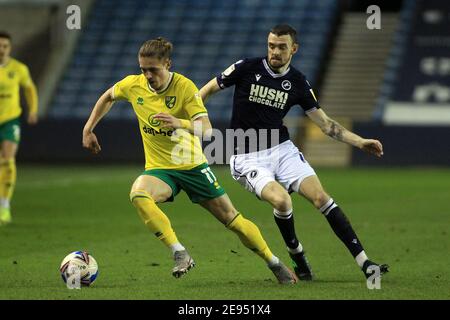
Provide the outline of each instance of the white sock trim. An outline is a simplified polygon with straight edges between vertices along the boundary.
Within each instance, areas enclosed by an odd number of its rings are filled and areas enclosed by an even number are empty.
[[[8,209],[10,208],[10,202],[9,200],[5,198],[1,198],[0,201],[0,207]]]
[[[170,249],[171,249],[173,254],[177,251],[181,251],[186,250],[184,246],[180,243],[176,243],[172,245],[171,244]]]
[[[292,249],[288,247],[287,248],[288,252],[292,253],[290,254],[294,254],[301,253],[303,250],[303,248],[300,242],[299,243],[299,244],[297,248],[293,249]]]
[[[331,197],[328,202],[319,209],[325,216],[327,216],[331,210],[337,207],[337,205]]]
[[[368,258],[364,250],[360,252],[355,258],[356,261],[359,267],[362,268],[364,264],[364,262],[368,260]]]
[[[273,211],[274,216],[281,219],[289,219],[291,218],[293,213],[293,209],[292,208],[287,211],[283,212],[284,211],[279,211],[275,209]]]
[[[277,256],[273,255],[272,256],[271,260],[266,264],[270,267],[271,267],[279,264],[280,262],[279,258]]]

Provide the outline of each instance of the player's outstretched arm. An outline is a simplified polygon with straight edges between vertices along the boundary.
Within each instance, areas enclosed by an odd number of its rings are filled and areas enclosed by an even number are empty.
[[[38,115],[37,117],[38,109],[38,99],[37,90],[35,85],[33,81],[30,80],[30,81],[29,85],[23,88],[24,90],[24,95],[27,102],[28,110],[27,123],[31,125],[35,125],[38,121]]]
[[[205,85],[201,88],[199,92],[202,99],[205,104],[207,100],[211,95],[212,95],[221,90],[216,78],[213,78]]]
[[[317,109],[317,110],[307,113],[308,117],[317,125],[318,125],[325,134],[339,141],[344,142],[351,145],[361,149],[380,158],[383,154],[383,148],[381,142],[377,140],[371,139],[365,139],[354,133],[348,130],[334,120],[327,116],[325,112],[321,109]]]
[[[82,143],[84,148],[86,148],[95,154],[100,153],[101,149],[96,136],[93,132],[94,129],[98,123],[107,113],[111,108],[114,102],[113,95],[113,88],[110,88],[99,98],[92,111],[90,116],[85,125],[83,130],[83,134]]]

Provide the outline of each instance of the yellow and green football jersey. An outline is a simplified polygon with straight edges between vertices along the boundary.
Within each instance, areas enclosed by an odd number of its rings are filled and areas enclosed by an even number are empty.
[[[156,169],[173,169],[188,170],[206,162],[207,161],[203,153],[199,138],[185,130],[179,129],[175,131],[169,128],[161,128],[162,122],[153,119],[154,115],[162,112],[170,114],[177,118],[192,120],[207,115],[207,111],[198,92],[198,89],[192,81],[178,73],[171,73],[170,83],[164,91],[158,92],[151,90],[144,75],[132,75],[128,76],[114,85],[113,90],[114,100],[126,100],[131,103],[138,120],[145,153],[145,170]]]
[[[22,111],[20,104],[20,86],[27,87],[31,85],[32,81],[27,66],[20,62],[10,57],[10,60],[4,65],[0,67],[0,124],[19,117]]]

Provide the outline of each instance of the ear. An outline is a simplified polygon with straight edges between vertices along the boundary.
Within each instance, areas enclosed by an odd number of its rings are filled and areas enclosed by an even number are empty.
[[[300,44],[294,43],[292,47],[292,55],[293,55],[298,52],[299,46],[299,45]]]
[[[172,63],[171,59],[167,59],[166,66],[168,71],[171,67],[171,61]]]

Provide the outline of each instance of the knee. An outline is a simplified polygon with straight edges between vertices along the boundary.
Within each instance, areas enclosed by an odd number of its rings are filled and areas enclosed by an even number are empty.
[[[147,199],[153,202],[154,202],[154,199],[153,198],[147,191],[143,190],[131,190],[129,196],[131,203],[137,208],[139,208],[143,205],[141,200],[140,202],[139,199]]]
[[[10,165],[15,164],[15,158],[13,157],[8,157],[0,156],[0,164],[3,165]]]
[[[330,197],[325,191],[321,190],[314,193],[313,197],[311,200],[316,208],[319,209],[324,205],[327,203],[330,198]]]
[[[286,192],[282,192],[282,193],[273,194],[269,202],[271,203],[274,209],[284,212],[290,210],[292,207],[292,203],[290,195]]]
[[[4,150],[0,150],[0,158],[4,161],[15,161],[15,152],[12,152]]]
[[[233,207],[231,208],[229,208],[221,210],[221,212],[219,216],[215,216],[219,219],[220,222],[226,226],[233,222],[240,213]]]
[[[237,212],[236,211],[226,223],[224,223],[227,228],[232,231],[240,233],[244,233],[245,231],[243,227],[243,223],[246,219],[243,216],[243,215]]]
[[[171,192],[153,192],[142,189],[135,189],[133,188],[130,193],[130,200],[132,204],[136,206],[135,201],[136,203],[135,199],[139,199],[146,198],[156,203],[160,203],[164,202],[171,196]]]

